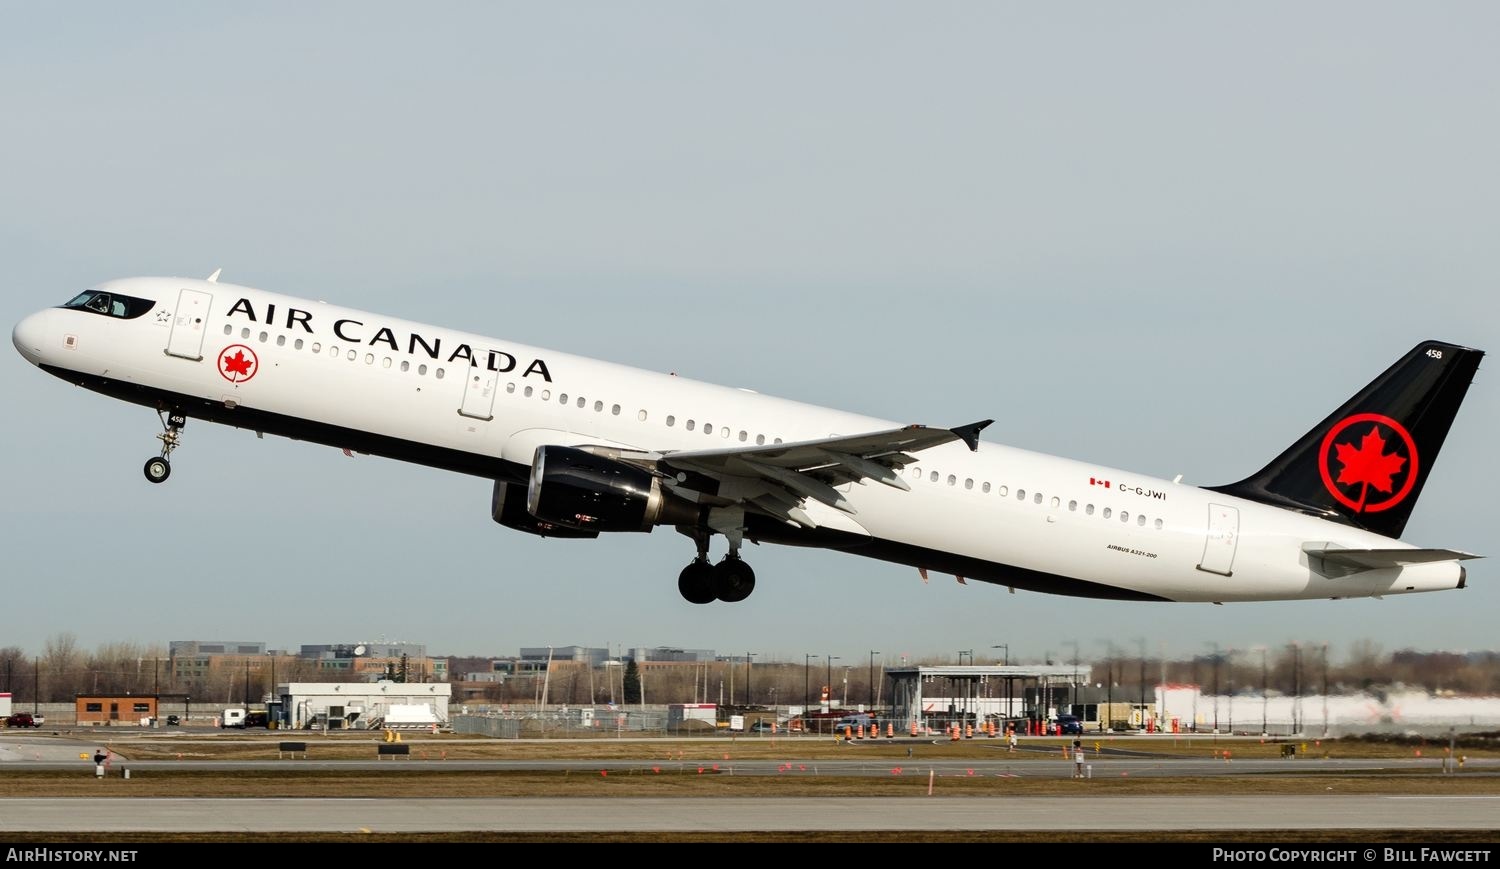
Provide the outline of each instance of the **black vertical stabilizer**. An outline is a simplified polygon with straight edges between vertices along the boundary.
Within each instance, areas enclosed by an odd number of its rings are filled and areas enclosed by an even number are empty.
[[[1400,537],[1484,352],[1436,341],[1422,342],[1255,475],[1234,484],[1206,488],[1226,494],[1340,521],[1390,537]]]

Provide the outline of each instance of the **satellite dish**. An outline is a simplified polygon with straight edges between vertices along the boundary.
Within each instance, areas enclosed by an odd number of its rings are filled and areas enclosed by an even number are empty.
[[[366,652],[366,646],[362,645],[357,645],[354,649],[354,654],[357,656],[363,656]]]

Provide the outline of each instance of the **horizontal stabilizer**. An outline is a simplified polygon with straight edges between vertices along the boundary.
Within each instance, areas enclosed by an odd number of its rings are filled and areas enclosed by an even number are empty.
[[[1474,559],[1484,557],[1463,551],[1444,549],[1395,548],[1381,549],[1355,549],[1343,548],[1322,543],[1306,543],[1302,548],[1319,572],[1328,576],[1342,576],[1357,572],[1417,564]]]

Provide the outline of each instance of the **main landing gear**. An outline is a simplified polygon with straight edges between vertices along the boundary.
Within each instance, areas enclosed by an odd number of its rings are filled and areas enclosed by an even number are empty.
[[[163,483],[170,474],[169,456],[179,446],[180,434],[186,423],[186,417],[179,413],[159,410],[164,431],[156,436],[163,445],[159,456],[148,459],[144,466],[143,471],[147,480],[153,483]]]
[[[680,528],[681,532],[694,538],[698,552],[696,559],[683,569],[679,577],[679,591],[686,601],[696,604],[707,604],[717,600],[732,603],[742,601],[750,595],[755,585],[754,570],[739,557],[741,538],[738,532],[726,534],[730,541],[730,550],[718,564],[711,564],[708,557],[709,542],[712,532],[701,528]]]

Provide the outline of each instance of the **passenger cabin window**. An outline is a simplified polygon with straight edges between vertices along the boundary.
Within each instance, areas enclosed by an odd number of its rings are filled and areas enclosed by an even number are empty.
[[[756,445],[764,445],[765,439],[764,435],[758,434],[756,437]]]
[[[1026,493],[1024,489],[1017,489],[1017,497],[1019,501],[1024,501],[1026,497]]]
[[[1086,515],[1093,515],[1096,507],[1092,504],[1087,504],[1085,510]]]
[[[1112,510],[1111,508],[1105,507],[1102,512],[1102,516],[1106,519],[1111,518]]]
[[[1163,528],[1163,520],[1159,518],[1154,520],[1154,525],[1155,529],[1160,530]]]
[[[991,483],[987,481],[982,484],[982,492],[988,494],[991,490]]]
[[[667,415],[665,422],[668,427],[673,427],[675,424],[675,415]]]
[[[1008,495],[1008,486],[1002,485],[997,488],[997,493],[1000,497],[1004,497]]]

